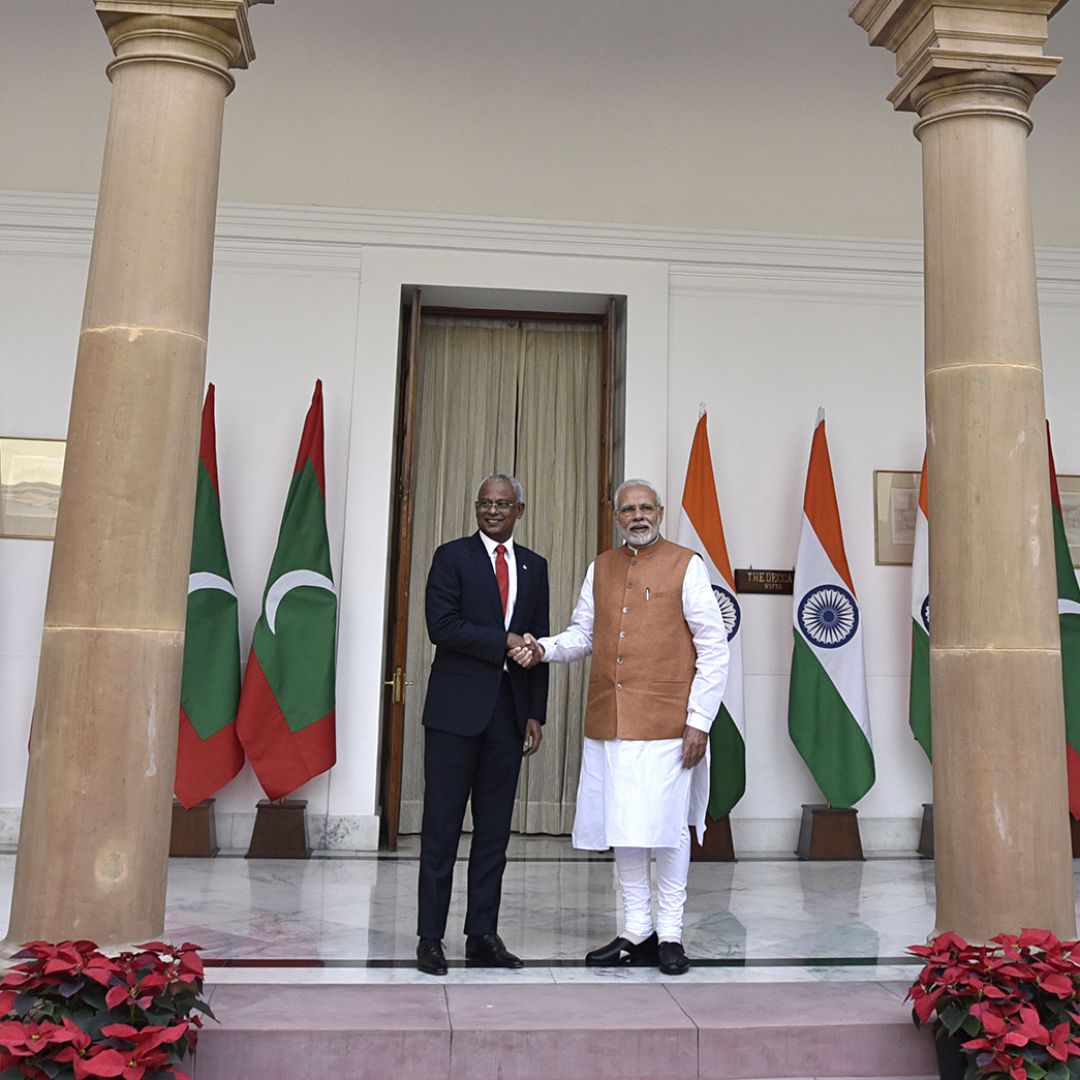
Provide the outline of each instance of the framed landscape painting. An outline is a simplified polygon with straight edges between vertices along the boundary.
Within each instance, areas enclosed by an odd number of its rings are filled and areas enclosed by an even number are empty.
[[[60,496],[66,440],[0,437],[0,537],[49,540],[54,538],[57,512]]]

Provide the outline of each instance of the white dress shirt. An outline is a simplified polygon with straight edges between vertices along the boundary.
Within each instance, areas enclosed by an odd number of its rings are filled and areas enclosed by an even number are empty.
[[[512,537],[501,544],[505,549],[505,555],[509,578],[509,586],[508,597],[504,621],[505,629],[509,628],[516,600],[517,588],[517,570]],[[492,539],[481,531],[479,534],[487,552],[494,575],[497,558],[496,548],[500,542]]]

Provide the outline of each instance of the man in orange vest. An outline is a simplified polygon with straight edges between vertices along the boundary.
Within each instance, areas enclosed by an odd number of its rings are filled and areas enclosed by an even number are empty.
[[[613,851],[624,898],[624,926],[612,942],[587,954],[585,963],[596,966],[657,964],[662,973],[681,976],[690,966],[681,940],[690,852],[689,823],[702,835],[709,788],[708,733],[719,708],[725,687],[729,655],[725,625],[701,556],[659,536],[664,509],[654,484],[637,479],[624,481],[615,494],[615,523],[624,545],[601,554],[588,570],[569,628],[554,637],[525,637],[526,644],[510,653],[525,668],[540,662],[569,662],[592,654],[583,754],[573,835],[574,848]],[[653,923],[649,857],[655,852],[658,872],[657,919]]]

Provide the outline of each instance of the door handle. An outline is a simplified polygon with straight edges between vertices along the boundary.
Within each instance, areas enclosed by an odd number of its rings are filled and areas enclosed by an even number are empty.
[[[392,687],[392,704],[400,704],[404,701],[405,695],[405,687],[414,685],[414,682],[405,678],[405,673],[403,668],[399,666],[395,668],[391,678],[384,681],[384,685]]]

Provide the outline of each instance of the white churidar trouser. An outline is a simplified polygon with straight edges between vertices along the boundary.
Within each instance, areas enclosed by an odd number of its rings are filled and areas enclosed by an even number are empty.
[[[614,847],[615,860],[624,903],[624,930],[642,939],[649,936],[654,930],[650,881],[650,857],[655,850],[658,883],[656,929],[659,940],[681,942],[688,870],[690,859],[690,837],[688,825],[683,824],[678,846],[651,849],[638,847]]]

